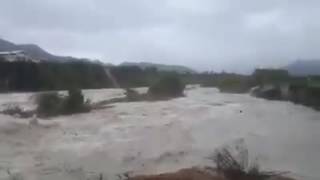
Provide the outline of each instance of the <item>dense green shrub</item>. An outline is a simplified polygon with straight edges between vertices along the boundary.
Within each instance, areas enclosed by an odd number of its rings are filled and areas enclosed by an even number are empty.
[[[84,101],[84,97],[80,89],[72,89],[68,91],[68,96],[62,96],[60,95],[56,92],[43,93],[38,96],[37,101],[37,113],[39,116],[43,116],[47,117],[50,116],[54,116],[64,114],[70,114],[90,111],[90,103]]]
[[[232,93],[244,93],[248,92],[251,87],[251,85],[249,82],[249,78],[240,76],[228,76],[230,77],[226,77],[219,79],[219,81],[217,83],[217,87],[221,92]]]
[[[290,86],[289,84],[289,95],[288,99],[293,102],[296,103],[305,105],[313,107],[316,109],[320,109],[320,89],[319,87],[306,84],[302,85],[304,84],[297,85],[295,84],[291,84]]]
[[[68,96],[65,98],[63,108],[65,114],[69,114],[81,112],[85,112],[89,111],[89,105],[88,103],[84,101],[84,97],[81,91],[82,90],[76,89],[70,89],[72,90],[68,90]]]
[[[42,93],[37,96],[37,114],[40,116],[54,116],[60,114],[62,110],[62,106],[64,99],[64,97],[63,97],[56,92],[45,92],[47,93]]]
[[[160,97],[178,97],[183,95],[183,92],[185,88],[185,86],[180,79],[175,76],[166,76],[162,78],[159,81],[154,84],[149,88],[148,92],[151,96]]]
[[[283,69],[257,69],[253,72],[252,76],[254,80],[256,85],[271,84],[273,84],[278,85],[289,81],[290,77],[290,76],[287,70]]]

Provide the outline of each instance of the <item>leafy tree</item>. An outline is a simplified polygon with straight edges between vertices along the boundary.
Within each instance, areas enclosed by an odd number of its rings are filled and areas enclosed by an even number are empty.
[[[42,93],[38,95],[37,100],[37,114],[40,116],[54,116],[60,114],[62,110],[63,98],[56,92],[50,92],[48,93]]]
[[[148,93],[153,96],[160,97],[175,97],[182,96],[185,88],[185,86],[179,78],[175,76],[165,76],[158,81],[149,88]]]

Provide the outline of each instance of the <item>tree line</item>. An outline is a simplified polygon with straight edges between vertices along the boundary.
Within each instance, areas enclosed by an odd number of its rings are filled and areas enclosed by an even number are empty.
[[[230,92],[246,92],[252,87],[264,84],[281,84],[283,83],[306,84],[308,77],[293,77],[289,75],[287,71],[283,70],[261,69],[257,69],[252,75],[242,75],[231,73],[184,73],[168,72],[158,71],[156,67],[145,68],[143,69],[137,66],[106,66],[102,64],[89,61],[79,61],[51,62],[45,61],[41,62],[21,61],[8,62],[0,58],[0,91],[36,91],[59,90],[63,90],[75,88],[84,89],[113,88],[114,85],[106,73],[107,68],[117,81],[121,88],[141,87],[150,86],[159,79],[164,76],[171,75],[177,76],[182,80],[184,84],[200,84],[203,86],[209,86],[218,87],[220,90]]]
[[[113,83],[106,73],[106,69],[108,69],[117,81],[121,88],[125,88],[149,86],[162,77],[169,74],[180,76],[179,74],[172,72],[159,72],[155,67],[143,69],[137,66],[109,66],[107,67],[98,63],[87,61],[75,61],[55,62],[44,62],[18,61],[10,62],[6,61],[0,57],[0,92],[19,91],[23,92],[30,91],[66,90],[74,88],[85,89],[89,89],[110,88],[114,87]],[[182,77],[187,75],[181,75]]]
[[[103,67],[97,64],[84,62],[68,62],[64,63],[46,62],[35,63],[35,62],[20,61],[10,62],[0,60],[0,89],[3,91],[33,91],[54,90],[69,89],[73,87],[86,88],[99,88],[108,87],[110,83],[108,79],[105,74]]]

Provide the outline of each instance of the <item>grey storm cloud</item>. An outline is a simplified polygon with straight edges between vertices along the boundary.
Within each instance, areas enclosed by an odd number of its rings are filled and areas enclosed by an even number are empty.
[[[310,59],[320,58],[320,21],[318,21],[320,5],[319,0],[230,0],[92,0],[2,0],[0,7],[0,36],[17,43],[35,43],[55,54],[76,56],[80,57],[97,58],[105,62],[118,63],[125,61],[147,61],[161,63],[188,65],[199,70],[213,70],[220,71],[224,69],[232,71],[243,72],[258,66],[277,67],[282,66],[291,61],[301,58]]]

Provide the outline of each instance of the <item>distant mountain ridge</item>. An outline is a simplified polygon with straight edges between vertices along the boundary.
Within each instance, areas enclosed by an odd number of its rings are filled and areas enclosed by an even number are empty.
[[[40,60],[46,60],[51,61],[55,60],[56,61],[69,59],[66,57],[53,55],[43,49],[37,45],[33,44],[15,44],[11,42],[1,39],[0,40],[0,51],[15,51],[20,50],[24,52],[27,55],[32,58]]]
[[[155,63],[141,62],[135,63],[137,62],[125,62],[119,65],[120,66],[137,66],[143,69],[150,68],[152,67],[157,68],[158,71],[165,71],[183,73],[196,73],[196,71],[188,67],[183,66],[179,65],[173,65],[159,64]]]
[[[298,60],[292,63],[285,67],[285,69],[287,69],[291,75],[301,76],[312,75],[320,75],[320,59],[318,60]]]
[[[23,51],[25,55],[35,60],[55,61],[60,62],[76,60],[88,61],[90,60],[88,59],[81,59],[72,57],[58,56],[52,54],[43,49],[37,45],[35,44],[16,44],[6,40],[2,39],[0,39],[0,52],[5,51],[3,52],[18,51]],[[197,72],[190,68],[184,66],[174,65],[169,65],[152,63],[144,62],[137,63],[133,62],[125,62],[119,65],[120,66],[137,66],[143,69],[150,67],[154,67],[158,69],[160,71],[172,71],[180,73],[193,73]],[[114,66],[111,64],[105,63],[95,60],[97,61],[90,61],[91,62],[100,64],[104,66]]]

